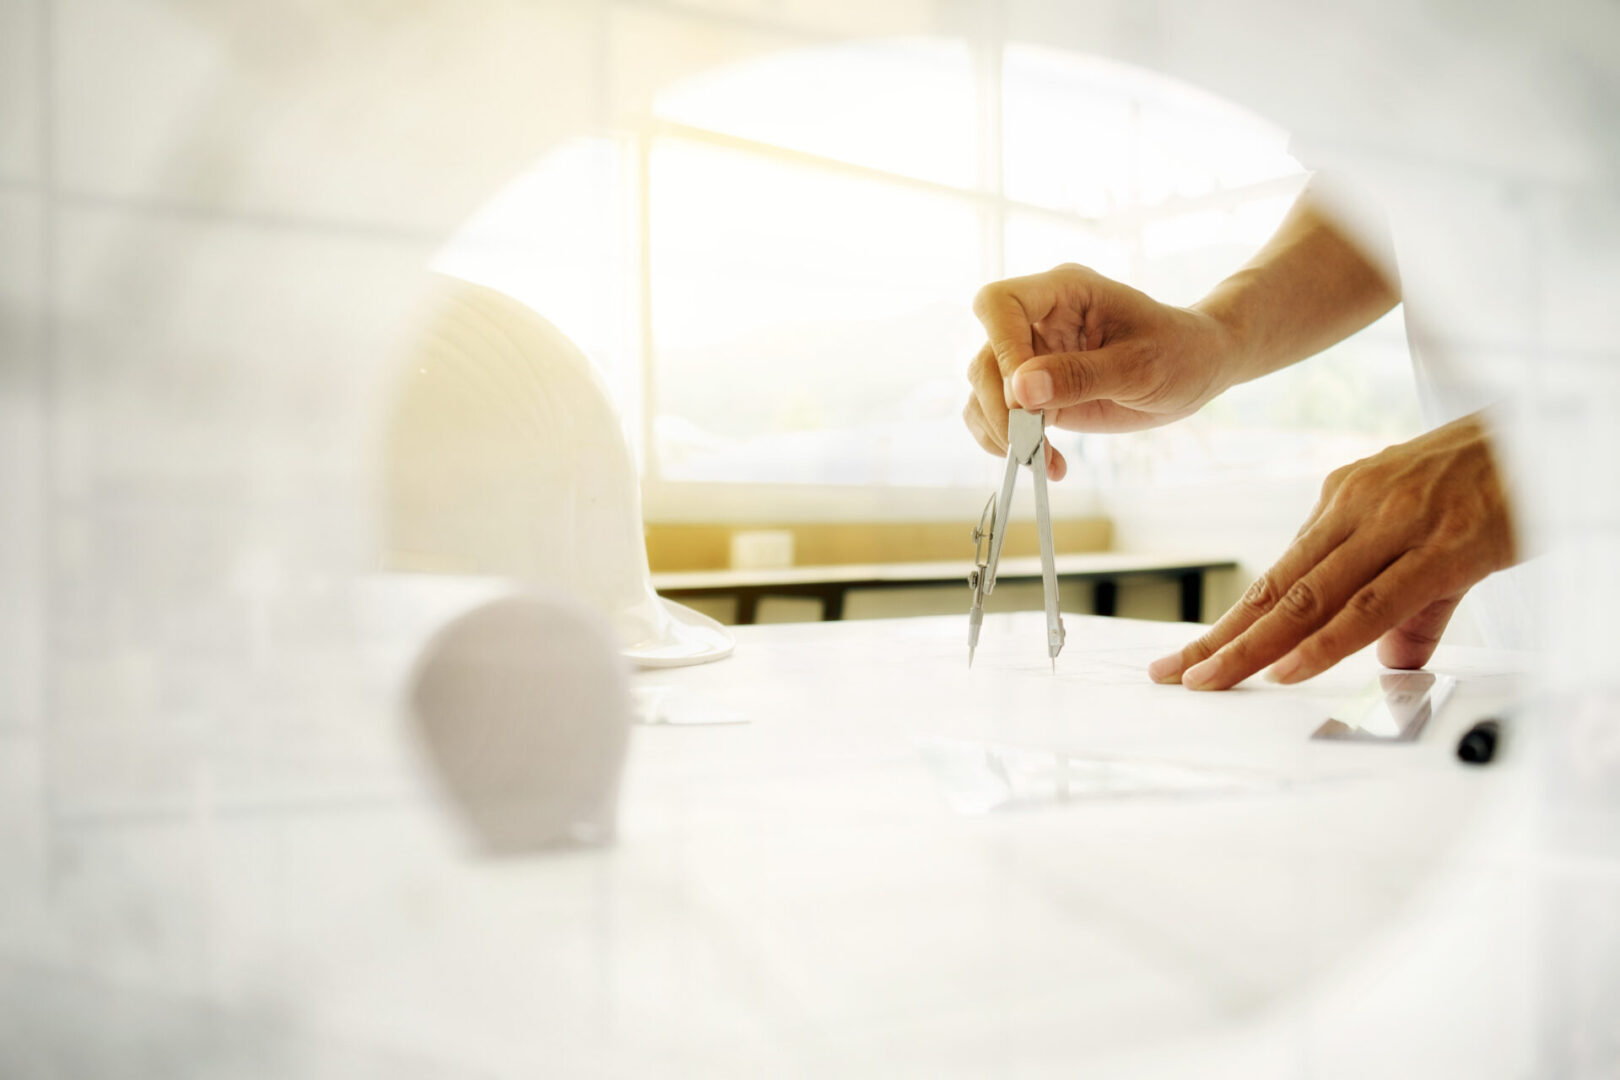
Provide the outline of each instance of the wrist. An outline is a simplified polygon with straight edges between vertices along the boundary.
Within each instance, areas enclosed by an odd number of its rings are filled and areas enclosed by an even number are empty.
[[[1248,371],[1245,364],[1248,356],[1243,325],[1234,306],[1225,302],[1217,290],[1185,309],[1192,316],[1197,344],[1193,350],[1207,370],[1213,397],[1235,385],[1255,377],[1259,373]]]

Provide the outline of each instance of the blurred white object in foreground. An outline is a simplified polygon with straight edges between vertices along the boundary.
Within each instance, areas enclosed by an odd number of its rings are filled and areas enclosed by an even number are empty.
[[[413,718],[437,778],[481,844],[494,854],[514,854],[559,846],[605,842],[614,836],[618,787],[628,739],[629,709],[625,670],[610,629],[598,616],[566,598],[529,595],[495,600],[451,622],[427,644],[418,663],[410,694]]]

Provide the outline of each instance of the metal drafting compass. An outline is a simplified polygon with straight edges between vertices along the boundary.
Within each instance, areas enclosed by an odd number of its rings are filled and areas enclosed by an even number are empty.
[[[1000,494],[991,496],[972,535],[975,543],[975,565],[967,580],[973,593],[968,635],[969,663],[971,667],[983,618],[983,599],[993,591],[1019,466],[1029,465],[1033,474],[1037,525],[1040,547],[1048,652],[1055,673],[1055,659],[1063,647],[1065,635],[1059,608],[1045,465],[1043,414],[1017,409],[1010,411],[1008,432],[1009,446]]]

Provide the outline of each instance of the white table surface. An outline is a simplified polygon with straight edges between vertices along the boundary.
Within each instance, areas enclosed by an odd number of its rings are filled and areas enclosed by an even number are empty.
[[[1151,1063],[1234,1051],[1248,1075],[1295,1075],[1321,1039],[1243,1042],[1303,1001],[1394,940],[1513,787],[1514,768],[1464,769],[1451,756],[1458,730],[1513,697],[1520,657],[1446,647],[1432,667],[1462,679],[1449,705],[1415,746],[1362,746],[1309,741],[1326,712],[1378,670],[1365,655],[1302,687],[1251,686],[1213,696],[1148,683],[1145,663],[1195,632],[1189,626],[1068,616],[1068,646],[1050,674],[1038,613],[987,617],[976,668],[965,668],[965,617],[739,628],[736,655],[714,665],[633,674],[675,720],[742,719],[745,723],[639,726],[632,735],[618,841],[609,849],[494,859],[480,855],[435,793],[399,708],[401,681],[431,630],[494,588],[370,585],[348,597],[355,634],[339,678],[316,657],[240,687],[241,709],[229,718],[181,715],[133,726],[86,708],[40,732],[7,734],[0,933],[0,1061],[35,1063],[43,1076],[995,1076],[1152,1075]],[[959,784],[936,767],[946,757],[996,748],[1068,755],[1080,776],[1066,801],[966,814],[953,807]],[[1086,788],[1102,761],[1127,774],[1169,777],[1161,788],[1123,796]],[[1306,1061],[1310,1075],[1356,1075]]]

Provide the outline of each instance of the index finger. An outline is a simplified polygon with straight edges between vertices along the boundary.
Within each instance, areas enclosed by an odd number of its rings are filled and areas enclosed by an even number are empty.
[[[997,454],[1005,454],[1007,450],[1008,404],[1005,397],[1004,382],[998,373],[997,362],[990,346],[986,344],[980,350],[969,367],[968,376],[973,394],[992,446],[986,448]]]
[[[1034,356],[1034,325],[1049,314],[1057,298],[1051,284],[1037,276],[1009,279],[989,284],[979,290],[973,301],[973,311],[983,326],[1003,379],[1007,379],[1025,362]]]
[[[1343,527],[1318,519],[1295,541],[1275,564],[1252,583],[1242,596],[1209,630],[1179,651],[1156,660],[1148,666],[1148,674],[1156,683],[1178,683],[1186,670],[1210,657],[1272,611],[1295,584],[1339,546],[1347,534]]]

